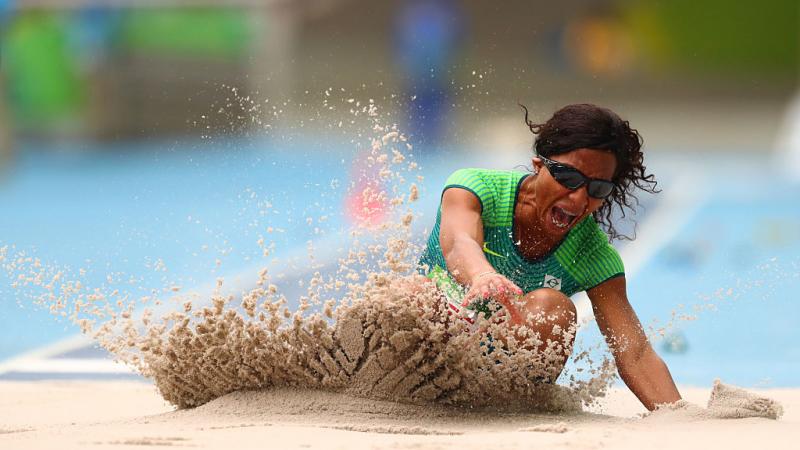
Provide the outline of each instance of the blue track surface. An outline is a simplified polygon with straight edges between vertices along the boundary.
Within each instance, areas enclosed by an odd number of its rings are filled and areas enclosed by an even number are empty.
[[[88,286],[110,291],[108,275],[113,275],[113,286],[130,291],[134,299],[172,285],[190,288],[211,284],[216,278],[267,266],[279,258],[286,269],[288,255],[305,255],[306,243],[332,241],[349,226],[343,215],[345,193],[351,178],[356,145],[349,142],[300,143],[250,139],[225,141],[82,148],[50,148],[32,144],[20,150],[20,158],[0,182],[0,246],[9,245],[9,255],[19,251],[41,259],[44,265],[58,268]],[[42,290],[9,288],[12,281],[0,270],[0,361],[76,333],[78,328],[34,306],[27,297]],[[456,161],[430,164],[437,170],[427,171],[428,183],[440,186]],[[260,236],[276,245],[267,258],[257,242]],[[431,209],[435,197],[426,196],[418,207]],[[160,259],[167,270],[158,270]],[[84,276],[77,275],[81,269],[87,270]],[[306,261],[299,261],[298,272]]]
[[[694,321],[678,320],[665,341],[656,344],[678,382],[706,386],[714,376],[743,385],[800,386],[800,307],[797,302],[800,283],[800,187],[770,176],[770,167],[760,167],[766,176],[758,177],[759,162],[753,161],[735,170],[729,167],[714,173],[716,182],[709,185],[710,195],[669,244],[656,254],[629,283],[630,298],[643,323],[665,325],[673,311],[698,317]],[[681,341],[686,341],[686,350],[681,352]]]
[[[48,264],[66,268],[74,275],[81,267],[89,271],[83,279],[89,286],[108,286],[107,274],[126,280],[133,275],[136,283],[116,282],[143,296],[151,289],[173,284],[187,287],[203,284],[216,277],[258,263],[262,257],[256,242],[268,224],[279,231],[267,236],[280,250],[295,247],[315,238],[314,229],[303,221],[308,216],[330,215],[325,227],[331,230],[341,226],[340,203],[350,154],[315,151],[300,157],[289,149],[276,150],[274,143],[229,143],[225,146],[237,146],[236,151],[218,149],[219,144],[196,143],[153,151],[153,146],[123,148],[104,154],[98,149],[57,153],[25,149],[8,177],[0,182],[0,246],[11,244]],[[56,323],[48,312],[33,308],[3,279],[0,289],[0,360],[76,332],[74,326]],[[157,260],[161,259],[168,271],[156,271]],[[271,202],[271,208],[263,208],[263,201]],[[223,263],[217,269],[217,258]]]

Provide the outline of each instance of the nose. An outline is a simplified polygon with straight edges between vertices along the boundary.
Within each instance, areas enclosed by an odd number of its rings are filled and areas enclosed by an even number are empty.
[[[568,197],[573,204],[580,207],[581,209],[585,209],[588,205],[589,199],[587,188],[585,184],[578,188],[574,190],[569,193]]]

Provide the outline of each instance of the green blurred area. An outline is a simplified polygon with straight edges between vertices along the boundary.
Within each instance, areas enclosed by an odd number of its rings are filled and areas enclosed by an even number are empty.
[[[194,7],[186,8],[115,9],[113,19],[96,25],[104,30],[102,44],[85,50],[77,36],[96,23],[80,19],[81,11],[27,10],[17,12],[6,24],[0,45],[7,103],[16,126],[28,129],[44,129],[85,117],[98,91],[96,75],[111,67],[123,67],[122,60],[157,79],[165,72],[180,79],[181,70],[204,74],[201,69],[209,61],[221,62],[219,72],[240,70],[241,62],[253,56],[253,43],[263,31],[251,18],[251,10],[226,7]],[[759,2],[668,0],[607,0],[603,5],[612,6],[636,49],[632,64],[667,77],[672,76],[687,84],[710,79],[714,81],[762,79],[767,80],[795,80],[800,58],[800,2],[796,0],[766,0]],[[355,44],[325,35],[316,51],[361,53],[368,43],[390,53],[391,30],[382,29]],[[488,63],[501,65],[519,56],[497,52],[496,60]],[[523,7],[529,12],[538,7],[555,10],[560,7],[531,3]],[[513,7],[497,15],[496,20],[521,13]],[[646,78],[622,79],[623,83],[635,81],[650,90]],[[153,71],[149,61],[161,60],[162,72]],[[559,13],[567,21],[578,14],[567,11]],[[544,30],[553,23],[544,23],[538,26]],[[100,55],[85,55],[100,48]],[[491,43],[503,49],[502,41]],[[201,63],[182,65],[188,60]],[[307,27],[319,26],[309,21]],[[314,58],[305,54],[296,57]],[[484,20],[477,15],[473,21]],[[529,60],[530,54],[520,57]],[[638,71],[627,72],[638,76]]]
[[[62,15],[37,11],[18,15],[10,24],[5,33],[1,49],[4,59],[3,69],[6,74],[7,88],[11,110],[17,124],[24,126],[50,123],[78,112],[83,104],[85,86],[80,78],[77,65],[67,46],[67,38],[69,20]]]
[[[45,128],[58,125],[65,121],[72,121],[83,112],[88,92],[92,88],[89,74],[81,65],[81,51],[74,38],[81,26],[87,26],[76,13],[38,10],[16,13],[4,33],[1,45],[9,106],[17,126],[23,128]],[[165,9],[126,10],[114,21],[110,38],[103,46],[107,52],[117,56],[132,54],[173,58],[217,59],[232,60],[243,57],[248,51],[252,32],[245,10],[214,8]]]
[[[759,2],[741,2],[725,0],[683,0],[655,1],[650,0],[625,3],[625,20],[631,29],[644,57],[662,70],[735,77],[756,75],[788,77],[797,76],[800,51],[800,35],[798,31],[800,19],[800,3],[796,0],[766,0]]]
[[[246,54],[252,33],[244,10],[212,8],[197,8],[188,10],[184,9],[133,10],[123,15],[119,26],[117,45],[123,49],[145,53],[192,57],[238,58]]]

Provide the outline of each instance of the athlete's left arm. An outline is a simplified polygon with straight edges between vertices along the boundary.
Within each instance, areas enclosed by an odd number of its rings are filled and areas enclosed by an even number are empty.
[[[614,356],[618,371],[624,382],[648,410],[652,410],[659,404],[675,402],[682,399],[666,365],[653,349],[627,297],[625,276],[620,276],[606,281],[587,291],[598,324]]]

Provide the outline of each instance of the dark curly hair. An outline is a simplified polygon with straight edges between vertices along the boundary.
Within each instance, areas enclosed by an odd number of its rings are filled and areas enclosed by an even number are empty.
[[[537,124],[528,119],[528,109],[520,103],[525,112],[525,122],[535,136],[534,145],[534,153],[548,158],[582,148],[608,151],[615,155],[617,163],[616,170],[612,178],[615,187],[608,199],[592,216],[605,230],[611,239],[635,239],[618,232],[612,222],[614,207],[618,208],[622,218],[626,217],[626,209],[632,211],[639,202],[635,194],[637,188],[649,193],[660,193],[654,175],[646,173],[641,149],[644,140],[637,130],[631,128],[629,122],[622,119],[611,110],[591,104],[575,104],[566,106],[555,112],[551,118],[542,124]]]

